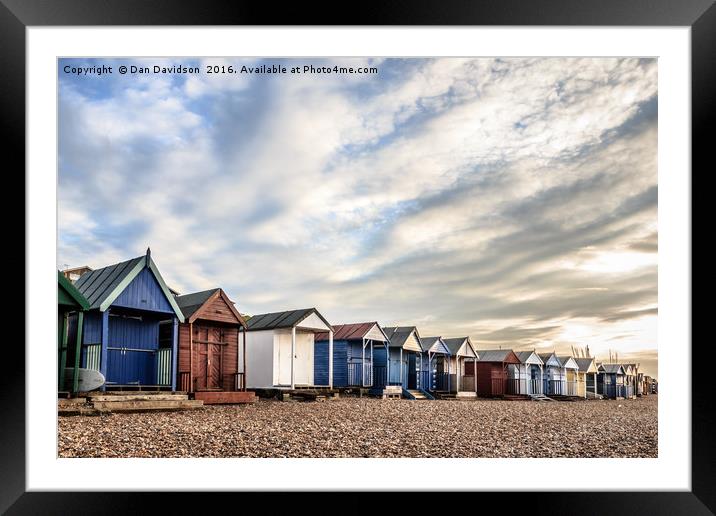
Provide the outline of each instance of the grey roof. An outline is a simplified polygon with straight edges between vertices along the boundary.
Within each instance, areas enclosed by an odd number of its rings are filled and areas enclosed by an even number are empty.
[[[508,356],[512,351],[508,349],[502,350],[476,350],[479,356],[478,361],[487,362],[501,362],[505,361]]]
[[[443,341],[449,350],[452,355],[456,355],[459,350],[462,346],[465,341],[468,340],[468,337],[460,337],[456,338],[449,338],[443,339]]]
[[[573,359],[573,357],[569,356],[557,356],[558,359],[562,365],[563,366],[565,366],[566,362],[570,360],[568,359]]]
[[[178,296],[174,297],[183,314],[187,318],[191,316],[195,312],[216,292],[221,289],[217,288],[207,290]]]
[[[601,364],[600,367],[603,368],[605,373],[613,374],[615,373],[619,374],[621,369],[623,374],[623,370],[621,364]]]
[[[586,371],[589,369],[590,365],[594,360],[594,358],[587,358],[581,357],[583,358],[575,358],[573,359],[577,362],[580,371]]]
[[[518,351],[520,352],[515,352],[520,361],[520,362],[525,363],[534,352],[532,351]]]
[[[404,327],[384,327],[382,328],[384,332],[388,338],[390,342],[390,346],[397,347],[402,347],[413,331],[415,331],[417,337],[417,328],[413,326],[408,326]]]
[[[146,258],[144,255],[129,260],[87,272],[78,278],[75,285],[82,295],[88,300],[91,309],[99,308],[102,303],[114,290],[117,286],[134,268],[139,263]]]
[[[538,355],[540,358],[545,364],[546,365],[548,360],[554,355],[557,359],[559,361],[558,357],[556,357],[556,354],[552,353],[538,353]]]
[[[301,309],[255,315],[247,320],[247,331],[265,330],[283,328],[289,328],[295,326],[314,312],[331,330],[331,325],[323,318],[316,308],[307,308]]]

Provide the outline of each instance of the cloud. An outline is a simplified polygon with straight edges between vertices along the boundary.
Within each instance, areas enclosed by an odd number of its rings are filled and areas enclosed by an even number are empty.
[[[657,64],[655,59],[580,58],[488,59],[220,59],[159,60],[166,64],[233,66],[268,64],[301,65],[378,66],[378,75],[232,75],[108,76],[86,80],[60,76],[59,229],[58,264],[98,266],[141,254],[149,245],[168,283],[184,292],[222,285],[244,312],[254,313],[316,305],[333,323],[376,319],[386,324],[421,324],[421,331],[441,335],[468,334],[480,344],[562,348],[588,340],[599,351],[618,341],[623,350],[656,348],[657,256]],[[130,61],[152,65],[156,59]]]

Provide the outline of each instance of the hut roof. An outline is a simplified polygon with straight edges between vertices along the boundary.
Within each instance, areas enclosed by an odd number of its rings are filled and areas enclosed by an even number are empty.
[[[569,356],[557,356],[558,359],[562,365],[562,367],[573,369],[579,369],[579,365],[578,364],[574,359],[573,357]]]
[[[200,318],[201,314],[200,311],[206,303],[216,295],[220,296],[224,299],[225,303],[242,326],[246,327],[246,322],[243,316],[236,309],[234,305],[221,288],[214,288],[208,290],[177,296],[175,297],[176,301],[182,312],[187,322],[193,322],[193,319]]]
[[[452,355],[456,355],[465,343],[475,352],[475,349],[470,340],[469,337],[460,337],[456,338],[448,338],[442,339],[448,349]]]
[[[186,318],[190,317],[195,312],[203,306],[206,301],[216,292],[220,290],[219,288],[215,288],[207,290],[183,295],[177,296],[175,298],[179,307]]]
[[[579,371],[584,372],[588,372],[594,368],[594,358],[582,357],[584,358],[576,358],[574,359],[577,363],[579,367]]]
[[[519,359],[513,351],[509,349],[502,350],[476,350],[479,356],[478,361],[481,362],[498,362],[519,363]]]
[[[450,352],[441,337],[437,336],[438,337],[421,337],[420,341],[423,351],[428,351],[439,352],[449,354]]]
[[[391,346],[402,347],[413,332],[414,332],[418,340],[420,339],[417,328],[413,326],[408,326],[404,327],[383,327],[382,329],[389,339]]]
[[[621,364],[600,364],[599,369],[603,370],[604,373],[613,374],[624,374],[624,370]]]
[[[537,353],[533,351],[518,351],[520,352],[515,352],[521,363],[525,364],[526,363],[531,363],[542,364],[544,363]]]
[[[248,319],[246,328],[250,331],[290,328],[298,325],[305,319],[311,315],[314,314],[330,328],[333,328],[324,317],[318,312],[316,308],[309,308],[292,310],[255,315]]]
[[[63,273],[58,270],[58,287],[64,290],[69,297],[69,299],[75,303],[75,306],[83,310],[87,310],[89,308],[89,304],[86,298],[82,294]]]
[[[356,323],[333,325],[334,334],[333,337],[334,340],[360,340],[367,336],[375,326],[384,338],[383,342],[388,342],[389,340],[386,334],[377,322],[364,322],[362,323]],[[319,332],[321,333],[316,333],[315,338],[316,341],[328,340],[328,332]],[[375,341],[380,339],[371,339]]]
[[[149,268],[157,281],[167,300],[180,321],[184,323],[184,317],[176,301],[175,297],[168,288],[151,257],[150,251],[148,248],[146,255],[139,256],[122,262],[87,272],[78,278],[75,285],[90,304],[90,309],[98,309],[103,312],[111,305],[130,283],[145,267]]]

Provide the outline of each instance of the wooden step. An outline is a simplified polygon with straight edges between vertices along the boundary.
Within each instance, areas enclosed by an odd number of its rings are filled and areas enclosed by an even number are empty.
[[[97,395],[89,397],[90,401],[95,402],[109,402],[113,403],[135,401],[175,401],[188,400],[188,394],[123,394],[121,395]]]
[[[253,391],[222,391],[218,392],[214,391],[202,391],[194,393],[194,399],[203,401],[206,404],[229,404],[252,403],[256,402],[258,399]]]
[[[203,408],[203,401],[199,400],[172,400],[142,401],[128,401],[112,402],[100,401],[92,403],[92,407],[98,411],[107,412],[129,412],[142,411],[198,409]]]

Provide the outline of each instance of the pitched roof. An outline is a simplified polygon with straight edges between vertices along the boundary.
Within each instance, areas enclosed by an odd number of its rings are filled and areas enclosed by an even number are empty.
[[[496,350],[477,350],[479,357],[477,360],[480,362],[514,362],[515,360],[519,361],[519,358],[517,358],[513,351],[509,349],[500,349]]]
[[[89,308],[89,304],[85,297],[81,293],[63,273],[58,270],[58,287],[63,289],[68,295],[77,305],[80,309],[85,310]]]
[[[580,371],[584,371],[585,372],[589,370],[591,366],[594,362],[594,358],[591,358],[584,357],[580,358],[577,358],[573,359],[577,362]]]
[[[148,248],[146,254],[132,259],[87,272],[78,278],[75,285],[88,301],[91,309],[98,309],[103,312],[108,308],[136,276],[146,267],[150,269],[169,303],[180,322],[184,322],[184,317],[176,301],[175,297],[168,288],[151,257],[150,251]]]
[[[183,295],[175,297],[177,303],[186,319],[189,317],[195,312],[216,292],[221,289],[217,288],[207,290]]]
[[[599,368],[604,370],[602,371],[609,374],[624,374],[624,371],[621,365],[622,364],[606,364],[602,363],[604,364],[600,364]]]
[[[95,309],[99,309],[101,305],[115,290],[120,283],[130,275],[139,264],[144,260],[145,256],[141,256],[135,258],[87,272],[80,276],[77,280],[75,284],[78,290],[83,294],[90,304],[90,308]]]
[[[420,338],[416,327],[412,326],[406,326],[404,327],[384,327],[382,328],[384,332],[390,340],[390,345],[396,347],[402,347],[410,336],[413,331],[420,342]]]
[[[515,352],[521,363],[526,363],[533,355],[537,358],[540,363],[543,363],[542,359],[539,356],[536,352],[532,351],[517,351],[519,352]]]
[[[312,314],[315,313],[328,327],[333,328],[315,308],[301,309],[254,315],[247,322],[247,331],[267,330],[271,329],[288,328],[295,326]]]
[[[578,365],[574,359],[570,356],[557,356],[558,360],[559,360],[563,367],[568,367],[567,364],[570,360],[573,362],[577,369],[578,369]],[[574,369],[574,366],[569,368]]]
[[[447,338],[443,339],[443,341],[452,355],[456,355],[462,346],[466,341],[470,342],[469,337],[460,337],[456,338]]]
[[[333,337],[334,340],[359,340],[364,338],[374,326],[378,328],[380,332],[384,334],[386,341],[390,340],[377,322],[365,322],[363,323],[357,323],[333,325],[334,334]],[[329,340],[328,332],[315,333],[315,341]]]
[[[421,337],[420,339],[422,351],[430,351],[433,347],[437,346],[440,348],[433,351],[439,353],[449,353],[449,349],[445,346],[444,342],[441,337],[437,336],[438,337]]]
[[[226,294],[220,287],[208,290],[176,296],[175,299],[183,313],[186,322],[193,322],[194,319],[200,318],[212,320],[212,315],[205,312],[201,312],[202,307],[213,297],[216,296],[224,299],[225,303],[236,318],[239,324],[245,327],[247,326],[245,318],[240,314]]]

